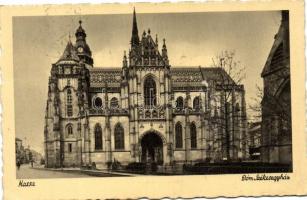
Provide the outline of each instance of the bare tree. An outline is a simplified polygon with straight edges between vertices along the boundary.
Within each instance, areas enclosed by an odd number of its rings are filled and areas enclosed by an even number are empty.
[[[231,51],[223,51],[214,58],[212,59],[213,63],[213,67],[217,69],[215,76],[217,77],[208,84],[211,85],[209,93],[209,99],[211,99],[210,107],[210,132],[214,134],[208,137],[213,141],[213,151],[217,150],[222,152],[217,152],[219,159],[226,159],[229,161],[238,159],[238,152],[241,151],[246,154],[245,142],[246,138],[246,115],[244,95],[244,86],[242,85],[242,81],[245,77],[245,67],[242,66],[240,62],[235,60],[235,52]]]
[[[256,91],[255,95],[252,99],[252,102],[248,105],[248,109],[250,114],[249,119],[250,122],[260,122],[262,119],[262,108],[261,104],[263,97],[263,89],[258,85],[256,85]]]

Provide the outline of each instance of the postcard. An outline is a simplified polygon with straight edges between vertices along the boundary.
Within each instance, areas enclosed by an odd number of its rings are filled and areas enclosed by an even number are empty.
[[[3,131],[4,199],[120,199],[145,197],[150,198],[168,197],[172,198],[292,195],[302,195],[307,193],[307,160],[305,124],[305,112],[304,5],[304,1],[273,1],[225,2],[199,3],[135,3],[127,4],[7,6],[1,7],[1,11],[2,84],[1,95],[3,111]]]

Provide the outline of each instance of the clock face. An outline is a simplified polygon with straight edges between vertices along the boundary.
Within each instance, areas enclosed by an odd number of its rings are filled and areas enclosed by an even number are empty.
[[[83,52],[83,48],[82,47],[78,47],[78,52],[82,53]]]

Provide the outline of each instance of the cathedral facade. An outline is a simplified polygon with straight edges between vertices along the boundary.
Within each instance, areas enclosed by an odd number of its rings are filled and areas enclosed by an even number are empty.
[[[238,85],[233,82],[226,72],[217,67],[171,67],[168,56],[166,43],[164,39],[160,51],[157,37],[152,37],[150,30],[139,36],[135,11],[133,12],[131,46],[128,54],[124,53],[121,67],[116,68],[94,67],[92,55],[90,48],[86,41],[86,34],[81,23],[75,33],[76,39],[75,45],[69,40],[63,54],[57,62],[52,65],[48,88],[48,95],[45,118],[44,138],[46,167],[61,167],[95,165],[102,167],[111,162],[117,161],[124,165],[133,162],[155,162],[161,165],[166,164],[203,161],[214,162],[225,160],[241,160],[247,158],[245,92],[243,85]],[[226,77],[228,86],[226,91],[220,87]],[[230,93],[230,100],[225,100],[223,96],[226,92]]]

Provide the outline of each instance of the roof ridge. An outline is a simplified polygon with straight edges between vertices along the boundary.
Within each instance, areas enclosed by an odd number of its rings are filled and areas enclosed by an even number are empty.
[[[108,68],[101,68],[93,67],[95,68],[91,68],[90,71],[119,71],[123,70],[119,67],[116,67],[112,68],[114,67],[110,68],[112,67]]]

